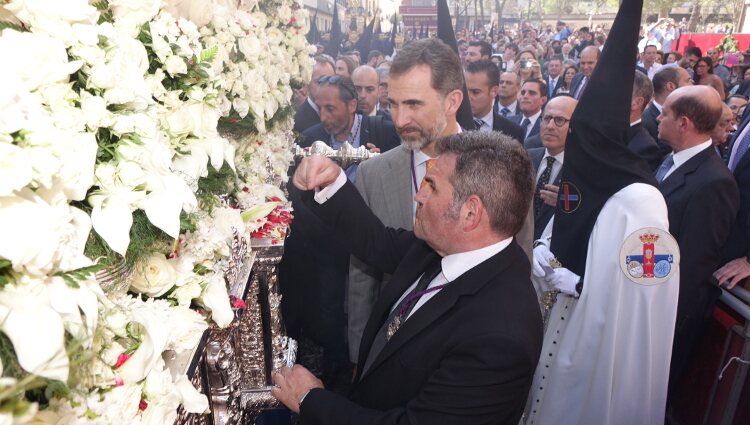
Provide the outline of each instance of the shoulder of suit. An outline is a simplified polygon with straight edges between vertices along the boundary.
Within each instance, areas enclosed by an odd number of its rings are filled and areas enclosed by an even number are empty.
[[[398,146],[396,147],[365,161],[360,164],[360,167],[367,171],[377,169],[381,167],[388,166],[395,163],[402,162],[408,163],[408,158],[410,158],[409,152],[403,146]]]

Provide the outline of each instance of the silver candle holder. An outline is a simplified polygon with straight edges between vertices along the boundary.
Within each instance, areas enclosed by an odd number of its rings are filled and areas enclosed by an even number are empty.
[[[345,169],[354,164],[358,164],[379,154],[368,150],[365,146],[354,148],[349,142],[345,141],[340,149],[334,149],[322,141],[316,141],[309,147],[303,148],[296,144],[293,146],[293,150],[295,161],[299,161],[303,158],[312,155],[318,155],[327,157],[339,164],[343,168]]]

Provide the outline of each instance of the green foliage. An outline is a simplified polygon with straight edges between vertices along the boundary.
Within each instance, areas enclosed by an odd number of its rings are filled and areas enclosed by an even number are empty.
[[[10,282],[10,273],[12,270],[12,263],[8,260],[0,258],[0,289],[5,285]]]
[[[65,281],[67,285],[73,288],[79,288],[79,282],[84,281],[88,279],[97,272],[103,269],[105,267],[100,264],[94,264],[94,265],[77,269],[72,271],[66,272],[59,272],[54,275],[59,276]]]
[[[737,40],[733,37],[731,33],[721,39],[719,44],[715,47],[721,52],[729,53],[738,52],[739,50],[739,44]]]
[[[92,4],[100,13],[100,17],[98,21],[98,25],[106,22],[108,23],[113,23],[114,19],[113,12],[109,8],[109,2],[106,0],[100,0]]]
[[[0,31],[7,29],[16,30],[14,31],[23,32],[27,32],[26,28],[14,23],[6,21],[0,21]]]
[[[225,162],[219,171],[210,166],[208,176],[199,180],[198,185],[197,197],[201,208],[210,213],[220,202],[216,195],[230,194],[234,188],[235,173]]]

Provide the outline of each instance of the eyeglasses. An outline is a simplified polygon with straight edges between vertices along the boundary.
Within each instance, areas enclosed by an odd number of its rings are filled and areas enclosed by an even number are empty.
[[[326,84],[331,85],[336,85],[337,87],[341,87],[348,91],[352,95],[353,99],[358,99],[358,94],[357,96],[356,90],[351,80],[347,78],[343,77],[339,75],[330,75],[321,77],[318,81],[318,85],[322,85]]]
[[[563,126],[571,120],[561,116],[543,115],[542,118],[543,123],[546,125],[551,121],[554,121],[554,123],[557,127],[561,127]]]

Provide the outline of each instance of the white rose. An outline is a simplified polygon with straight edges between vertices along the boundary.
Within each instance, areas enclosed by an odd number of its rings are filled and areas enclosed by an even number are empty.
[[[91,263],[83,254],[83,242],[88,236],[91,224],[85,214],[63,202],[51,204],[29,190],[24,189],[15,196],[0,198],[0,232],[3,236],[0,240],[0,257],[10,260],[16,271],[24,271],[36,275],[42,275],[63,267],[68,270]]]
[[[218,7],[210,2],[206,2],[205,0],[186,0],[188,1],[173,2],[175,1],[170,2],[165,9],[168,12],[173,16],[188,19],[199,27],[205,26],[212,21],[214,14],[214,9]],[[217,20],[214,25],[219,22]]]
[[[164,294],[175,285],[177,278],[177,274],[175,268],[163,254],[155,253],[150,256],[147,260],[137,265],[131,283],[130,290],[153,297],[158,297]]]
[[[30,183],[33,177],[31,158],[25,150],[15,145],[7,143],[0,142],[0,196],[8,196],[14,191],[19,190]]]
[[[180,74],[187,74],[187,65],[184,59],[180,56],[176,55],[171,55],[173,56],[168,57],[165,63],[167,73],[174,77],[175,75]]]
[[[174,109],[165,117],[166,127],[171,135],[179,139],[189,136],[196,124],[188,107],[184,107],[182,108]]]
[[[292,16],[292,12],[290,7],[286,5],[282,5],[278,10],[278,17],[282,24],[286,24],[290,21]]]
[[[243,99],[237,98],[232,101],[232,105],[234,109],[238,114],[241,118],[243,118],[248,114],[250,106],[248,102]]]
[[[175,289],[175,290],[170,296],[177,301],[178,305],[188,307],[192,300],[199,297],[202,292],[202,288],[198,282],[189,282]]]
[[[115,25],[123,30],[127,33],[133,36],[137,35],[138,27],[147,22],[157,15],[163,2],[162,0],[110,0],[109,5],[114,15]]]
[[[105,101],[102,97],[91,95],[89,92],[81,91],[81,108],[85,117],[89,129],[94,130],[98,129],[100,127],[109,127],[111,120],[111,113],[107,110]]]
[[[71,25],[77,23],[95,25],[99,17],[98,11],[85,0],[72,0],[63,2],[56,0],[15,0],[3,6],[12,12],[18,18],[29,25],[33,32],[48,34],[67,42],[71,39],[74,33]]]
[[[142,397],[141,384],[127,384],[112,388],[109,392],[102,394],[104,398],[102,412],[107,423],[136,423],[137,416],[139,412],[139,404]]]
[[[9,29],[4,29],[0,37],[0,49],[5,57],[14,59],[5,61],[3,65],[12,73],[19,76],[28,91],[33,91],[42,85],[68,81],[69,75],[77,71],[83,63],[79,61],[69,62],[65,47],[60,40],[46,35],[37,34],[26,32],[22,33]]]

